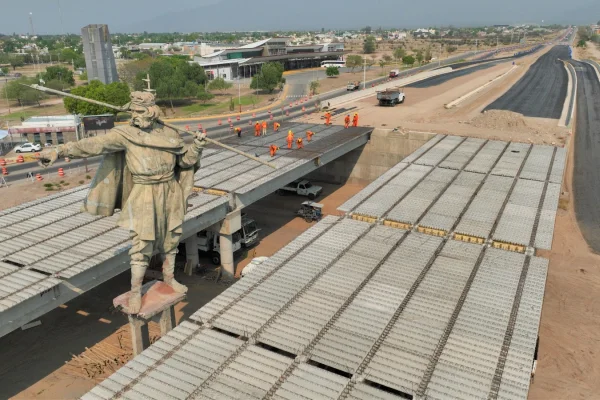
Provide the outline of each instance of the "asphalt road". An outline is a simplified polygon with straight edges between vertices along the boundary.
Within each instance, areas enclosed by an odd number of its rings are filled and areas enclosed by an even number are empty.
[[[558,59],[569,60],[568,46],[554,46],[554,47],[535,62],[518,82],[514,85],[502,96],[486,107],[484,111],[495,109],[513,111],[529,117],[534,117],[560,119],[567,91],[568,77],[563,62]]]
[[[470,74],[482,70],[490,68],[500,63],[500,61],[493,61],[467,68],[461,69],[441,75],[432,77],[409,85],[406,87],[415,88],[428,88],[434,86],[440,85],[446,82],[456,78]]]
[[[576,69],[577,79],[576,127],[574,149],[573,194],[576,217],[583,235],[589,246],[596,252],[600,253],[600,83],[593,67],[587,64],[575,61],[570,61]]]

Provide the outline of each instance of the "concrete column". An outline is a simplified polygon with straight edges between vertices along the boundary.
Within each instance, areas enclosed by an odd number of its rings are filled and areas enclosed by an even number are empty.
[[[219,234],[220,256],[222,269],[222,273],[225,278],[233,278],[235,271],[233,251],[232,234]]]
[[[192,275],[194,269],[199,265],[198,240],[198,236],[195,234],[185,240],[186,258],[186,267],[185,271],[188,275]]]

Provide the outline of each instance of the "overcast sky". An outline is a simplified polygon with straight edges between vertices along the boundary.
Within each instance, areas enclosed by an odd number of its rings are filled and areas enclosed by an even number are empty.
[[[32,11],[35,32],[40,34],[57,33],[79,33],[81,28],[88,24],[107,23],[111,32],[168,32],[172,31],[189,32],[196,31],[271,30],[330,29],[359,28],[364,26],[410,28],[422,26],[535,23],[591,23],[600,20],[600,0],[504,0],[500,1],[480,0],[427,0],[417,1],[395,0],[344,0],[328,2],[321,0],[0,0],[0,33],[26,33],[30,31],[28,16]]]

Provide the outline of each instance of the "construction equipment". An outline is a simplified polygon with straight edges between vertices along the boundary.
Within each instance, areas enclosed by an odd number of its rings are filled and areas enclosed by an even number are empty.
[[[397,104],[402,104],[405,99],[405,95],[402,88],[397,87],[395,88],[391,88],[380,91],[377,91],[377,98],[380,106],[394,106]]]
[[[323,205],[319,203],[316,203],[312,201],[306,201],[302,203],[301,208],[297,211],[297,215],[305,219],[306,222],[319,221],[322,217],[322,211]]]
[[[23,85],[40,91],[74,99],[90,103],[109,108],[122,112],[128,112],[130,109],[128,104],[121,106],[117,106],[91,99],[52,89],[40,85],[34,84],[30,85],[22,84]],[[231,151],[268,166],[274,169],[278,169],[276,166],[266,161],[237,149],[210,138],[207,137],[204,139],[208,142],[224,148]],[[185,130],[177,127],[160,119],[156,119],[157,123],[175,130],[181,133],[190,133]]]

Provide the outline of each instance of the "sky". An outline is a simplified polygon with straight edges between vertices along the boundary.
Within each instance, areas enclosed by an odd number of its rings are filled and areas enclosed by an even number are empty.
[[[0,34],[29,33],[29,13],[32,13],[34,32],[40,34],[80,33],[81,27],[90,24],[108,24],[111,33],[126,32],[173,32],[275,30],[358,29],[366,26],[390,28],[411,28],[448,25],[465,26],[500,24],[541,23],[579,24],[594,23],[600,20],[600,0],[504,0],[500,1],[480,0],[427,0],[423,1],[389,0],[344,0],[327,2],[319,0],[105,0],[0,0]]]

